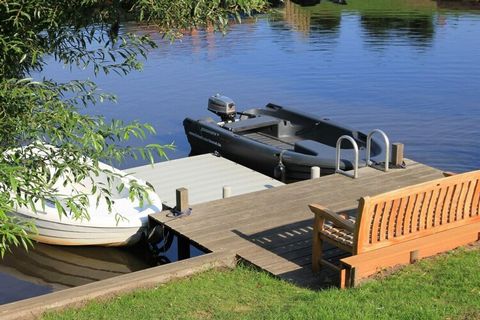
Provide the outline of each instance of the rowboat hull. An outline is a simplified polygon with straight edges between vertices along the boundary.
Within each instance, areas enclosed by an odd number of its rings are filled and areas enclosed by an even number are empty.
[[[336,161],[336,143],[339,137],[343,135],[351,136],[356,142],[360,150],[365,149],[367,136],[360,132],[342,126],[329,120],[310,115],[296,110],[269,104],[265,108],[251,109],[241,113],[240,118],[231,123],[221,122],[216,122],[211,119],[195,120],[187,117],[183,123],[186,135],[191,147],[191,155],[216,152],[229,159],[275,178],[275,168],[279,166],[280,159],[286,170],[286,179],[292,181],[304,180],[310,178],[310,167],[317,166],[321,168],[322,175],[330,174],[335,171]],[[342,157],[340,161],[340,169],[349,170],[353,168],[353,161],[349,160],[354,158],[353,149],[347,140],[342,145]],[[372,156],[378,155],[383,150],[376,141],[372,141]],[[359,163],[360,168],[366,163]]]

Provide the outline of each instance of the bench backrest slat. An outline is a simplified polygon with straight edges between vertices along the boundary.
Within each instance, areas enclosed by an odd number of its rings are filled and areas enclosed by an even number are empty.
[[[401,241],[417,238],[453,227],[463,225],[473,219],[480,220],[480,170],[443,178],[371,197],[365,197],[360,200],[359,215],[355,233],[355,254],[380,248]]]
[[[478,180],[472,183],[472,184],[471,188],[475,190],[471,196],[471,201],[470,198],[466,201],[465,207],[466,205],[466,211],[468,215],[468,211],[471,215],[480,215],[480,179]]]

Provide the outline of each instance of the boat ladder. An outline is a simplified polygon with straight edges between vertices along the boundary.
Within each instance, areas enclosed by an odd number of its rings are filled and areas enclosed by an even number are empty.
[[[354,138],[348,135],[343,135],[337,140],[336,147],[336,165],[335,172],[340,173],[355,179],[358,178],[359,149],[357,144]],[[377,168],[372,165],[374,164],[371,160],[371,154],[372,138],[375,133],[381,134],[385,144],[385,164],[383,169],[379,169],[386,172],[389,170],[390,152],[390,144],[389,139],[385,132],[379,129],[375,129],[369,133],[367,137],[366,154],[366,165],[375,168]],[[341,144],[343,140],[347,140],[351,142],[354,150],[354,162],[353,173],[345,171],[340,168]]]
[[[357,144],[353,137],[352,137],[348,135],[343,135],[337,140],[336,147],[336,166],[335,171],[336,173],[340,173],[353,178],[355,179],[358,178],[358,171],[359,153],[359,149]],[[340,168],[341,145],[341,144],[343,140],[347,140],[350,141],[354,149],[355,154],[354,159],[354,171],[353,175],[349,172],[348,172],[341,169]]]
[[[379,129],[375,129],[369,133],[367,137],[366,156],[366,162],[367,166],[371,166],[372,167],[373,163],[370,158],[371,150],[371,144],[372,136],[376,133],[380,134],[382,137],[384,141],[385,145],[385,162],[384,166],[383,171],[387,172],[389,170],[390,154],[390,144],[389,139],[385,132]]]

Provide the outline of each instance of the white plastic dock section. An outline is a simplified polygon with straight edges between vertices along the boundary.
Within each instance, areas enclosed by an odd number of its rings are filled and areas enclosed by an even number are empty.
[[[231,189],[231,196],[234,196],[284,185],[283,183],[224,158],[211,154],[202,155],[157,163],[153,165],[147,165],[124,170],[138,178],[149,182],[153,185],[163,204],[171,208],[175,207],[176,203],[176,188],[186,187],[189,191],[189,205],[197,204],[219,199],[223,197],[222,191],[224,186],[229,186]]]

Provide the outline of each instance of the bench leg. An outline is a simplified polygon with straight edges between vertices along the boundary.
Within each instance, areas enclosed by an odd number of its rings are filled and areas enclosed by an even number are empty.
[[[350,267],[348,274],[348,279],[347,277],[346,286],[349,288],[354,288],[357,284],[357,276],[356,278],[357,271],[356,273],[357,269],[356,267]]]
[[[340,281],[339,285],[340,289],[345,289],[347,286],[348,277],[347,276],[347,270],[343,266],[340,270]]]
[[[312,249],[312,271],[315,273],[319,272],[322,256],[322,252],[323,242],[320,237],[319,229],[323,223],[323,219],[320,218],[315,215],[313,230]]]

